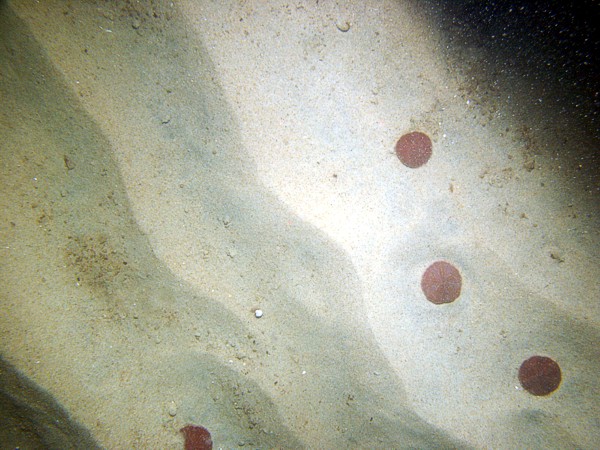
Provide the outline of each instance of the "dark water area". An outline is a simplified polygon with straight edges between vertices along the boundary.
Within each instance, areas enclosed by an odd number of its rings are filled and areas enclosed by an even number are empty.
[[[454,46],[476,45],[486,51],[488,58],[485,62],[497,70],[505,72],[517,72],[523,77],[535,82],[549,84],[548,88],[564,94],[558,102],[566,103],[562,107],[578,109],[581,120],[587,121],[597,135],[599,128],[600,95],[599,60],[600,41],[596,26],[600,20],[600,1],[480,1],[466,0],[454,2],[440,2],[426,1],[431,10],[441,11],[438,17],[441,27],[446,31],[450,43]]]
[[[558,162],[556,167],[566,168],[567,178],[577,179],[587,194],[596,195],[600,192],[600,88],[599,66],[600,40],[597,25],[600,21],[600,4],[597,0],[565,1],[520,0],[516,1],[501,0],[487,1],[466,0],[454,1],[424,0],[417,3],[421,10],[425,10],[435,27],[441,30],[446,47],[444,51],[448,59],[450,70],[460,73],[471,84],[466,95],[482,108],[484,114],[495,115],[501,109],[508,111],[513,120],[523,123],[522,140],[529,140],[530,130],[548,138],[549,156]]]

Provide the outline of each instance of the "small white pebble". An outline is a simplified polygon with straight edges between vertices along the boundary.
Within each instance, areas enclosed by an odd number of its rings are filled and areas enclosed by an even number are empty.
[[[257,318],[261,318],[263,315],[263,311],[261,309],[257,309],[256,311],[255,309],[255,317]]]

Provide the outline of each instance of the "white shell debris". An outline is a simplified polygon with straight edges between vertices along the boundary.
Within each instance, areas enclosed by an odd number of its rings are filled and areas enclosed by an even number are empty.
[[[261,318],[263,315],[263,311],[260,309],[256,309],[254,314],[256,318]]]
[[[350,30],[351,26],[351,23],[348,21],[341,20],[336,23],[336,25],[337,29],[342,32],[346,32]]]

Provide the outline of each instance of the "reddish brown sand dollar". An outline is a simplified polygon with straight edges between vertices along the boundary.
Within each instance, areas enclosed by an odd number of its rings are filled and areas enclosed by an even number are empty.
[[[458,298],[461,292],[462,280],[460,273],[454,266],[444,261],[437,261],[428,267],[422,276],[421,285],[422,290],[428,300],[435,304],[442,304],[452,302]]]
[[[201,426],[191,425],[187,425],[180,430],[183,434],[185,439],[184,446],[184,450],[212,450],[213,446],[212,439],[209,431],[205,428]]]
[[[402,136],[397,142],[395,148],[397,156],[404,165],[410,168],[418,168],[428,162],[432,154],[432,143],[430,139],[426,134],[419,132],[412,132]]]
[[[520,367],[518,375],[519,380],[523,388],[533,395],[540,396],[548,395],[554,391],[559,387],[561,380],[561,371],[560,367],[555,361],[548,357],[540,356],[533,356],[524,361]]]

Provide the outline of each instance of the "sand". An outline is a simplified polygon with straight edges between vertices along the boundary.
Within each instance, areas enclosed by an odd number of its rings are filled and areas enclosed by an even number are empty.
[[[409,2],[157,2],[14,2],[2,4],[2,179],[1,353],[3,360],[57,402],[104,448],[181,448],[185,424],[203,425],[210,431],[216,448],[570,448],[593,448],[598,439],[598,327],[600,323],[598,191],[569,149],[587,145],[587,137],[550,109],[538,109],[517,84],[489,94],[479,93],[457,53],[447,52],[447,41],[430,16]],[[534,397],[522,389],[516,376],[521,362],[535,354],[550,356],[562,367],[563,383],[550,397]],[[437,259],[451,262],[462,274],[461,296],[453,303],[437,306],[426,300],[419,284],[424,270]],[[427,133],[433,143],[433,155],[425,166],[413,170],[401,164],[393,149],[400,135],[415,130]]]

